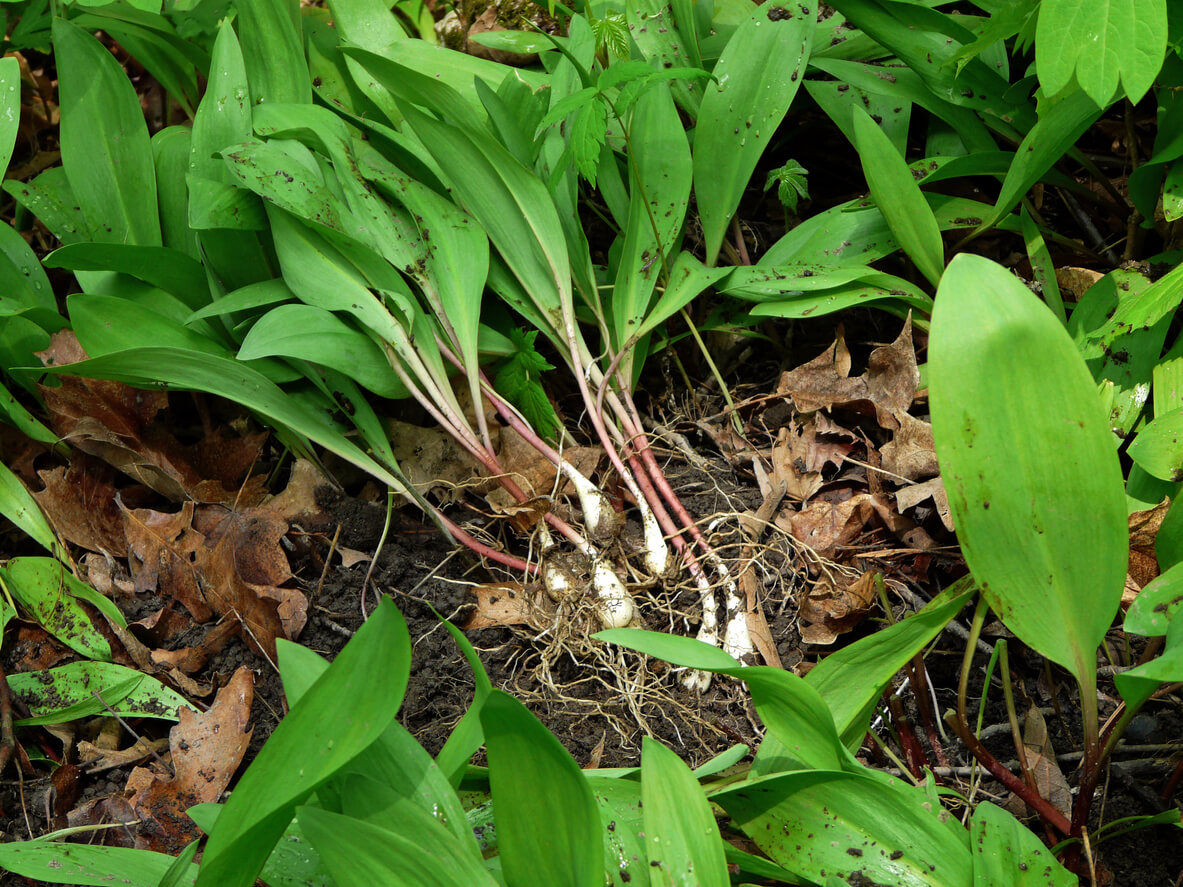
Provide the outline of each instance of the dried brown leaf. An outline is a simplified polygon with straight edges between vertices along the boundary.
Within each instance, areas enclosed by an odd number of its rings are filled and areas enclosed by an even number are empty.
[[[127,553],[122,514],[117,504],[113,469],[98,459],[82,454],[76,454],[69,465],[38,472],[45,489],[32,494],[61,536],[90,552],[101,552],[114,557],[125,557]]]
[[[227,786],[248,746],[252,730],[248,725],[253,693],[253,673],[243,665],[235,673],[228,684],[219,690],[211,708],[202,714],[182,708],[179,723],[170,730],[169,740],[174,775],[166,776],[147,768],[134,769],[127,783],[128,800],[141,822],[136,834],[136,847],[175,855],[201,834],[185,811],[194,804],[215,802]]]
[[[875,583],[876,573],[865,572],[852,582],[846,582],[837,586],[827,577],[823,576],[808,592],[801,601],[798,617],[798,624],[803,642],[824,645],[832,644],[841,634],[851,630],[861,622],[873,606],[876,598]]]
[[[790,532],[792,536],[815,551],[820,557],[832,559],[840,546],[848,545],[860,535],[867,522],[874,513],[869,494],[858,493],[843,501],[817,500],[801,511],[787,515],[783,511],[777,519],[778,525]]]
[[[541,627],[540,615],[548,610],[553,612],[554,608],[546,597],[539,593],[536,586],[527,586],[520,583],[491,583],[475,585],[470,589],[476,598],[476,607],[463,627],[466,630],[524,624],[537,628]]]
[[[894,414],[896,425],[892,440],[881,448],[883,470],[913,481],[935,477],[939,472],[931,424],[908,414],[905,410],[897,410]]]

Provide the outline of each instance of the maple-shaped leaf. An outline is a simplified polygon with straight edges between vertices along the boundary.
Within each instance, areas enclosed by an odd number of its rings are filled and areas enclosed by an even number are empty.
[[[555,441],[560,425],[559,420],[541,385],[541,373],[555,368],[533,347],[538,331],[524,332],[513,328],[508,335],[516,348],[516,353],[505,359],[494,379],[494,388],[524,416],[529,423],[544,439]]]

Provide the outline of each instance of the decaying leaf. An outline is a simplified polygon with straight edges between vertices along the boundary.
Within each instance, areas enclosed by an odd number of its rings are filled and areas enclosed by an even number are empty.
[[[92,552],[102,552],[113,557],[126,557],[127,549],[123,528],[123,517],[116,500],[113,469],[99,459],[80,453],[74,455],[69,465],[38,472],[45,489],[32,494],[49,518],[56,531],[68,541]]]
[[[851,630],[865,617],[874,604],[876,596],[875,581],[878,574],[867,571],[852,582],[835,583],[829,576],[823,575],[801,600],[798,616],[798,624],[803,642],[824,645],[832,644],[841,634]]]
[[[939,472],[931,423],[913,417],[903,409],[893,413],[898,426],[894,431],[892,440],[880,449],[882,456],[882,468],[892,474],[914,481],[935,477]]]
[[[870,501],[870,494],[858,493],[842,501],[835,502],[825,499],[815,500],[804,509],[795,513],[784,511],[776,518],[776,523],[822,558],[833,559],[841,546],[850,545],[859,535],[875,511]]]
[[[290,569],[279,542],[289,528],[286,522],[268,509],[258,508],[235,511],[214,505],[195,506],[190,501],[176,514],[162,514],[145,508],[125,512],[136,592],[159,591],[172,595],[201,623],[216,615],[239,620],[247,643],[274,660],[277,637],[296,638],[306,622],[307,599],[299,591],[278,587],[291,579]]]
[[[562,495],[569,489],[569,482],[564,480],[556,486],[556,472],[553,464],[528,443],[511,427],[500,428],[498,460],[504,472],[531,498],[547,498],[553,494]],[[566,447],[562,452],[566,461],[587,478],[594,472],[602,456],[602,450],[597,447],[581,447]],[[488,490],[486,497],[494,508],[504,511],[518,504],[509,493],[494,482],[490,482],[485,486]]]
[[[539,590],[537,586],[503,582],[475,585],[470,589],[476,598],[476,607],[463,627],[467,630],[525,624],[540,630],[546,620],[546,614],[554,612],[555,607]]]
[[[945,527],[951,531],[954,529],[950,510],[947,495],[940,477],[936,477],[922,483],[909,486],[903,486],[895,492],[898,511],[903,512],[926,500],[931,498]]]
[[[129,777],[126,789],[128,801],[140,822],[136,834],[136,847],[175,855],[201,833],[185,812],[192,804],[216,802],[243,758],[253,731],[248,725],[253,693],[253,673],[244,665],[236,671],[228,684],[219,690],[210,709],[202,714],[182,709],[179,722],[170,732],[169,741],[174,774],[166,775],[149,768],[135,768]]]
[[[474,461],[459,445],[453,437],[440,429],[423,427],[389,419],[387,425],[394,455],[406,476],[417,489],[424,493],[434,492],[447,502],[458,498],[458,490],[473,485],[477,473]]]
[[[255,460],[266,435],[261,433],[244,437],[210,436],[190,448],[182,445],[156,418],[169,405],[166,392],[135,389],[118,382],[61,376],[57,386],[40,385],[52,429],[76,448],[95,457],[173,501],[221,502],[254,505],[263,497],[262,478],[252,478],[242,487],[238,482]],[[87,358],[72,331],[64,330],[53,335],[50,347],[38,355],[46,366],[64,366]]]
[[[1043,715],[1034,706],[1029,708],[1024,718],[1023,733],[1023,744],[1028,766],[1034,779],[1036,789],[1040,795],[1066,816],[1071,816],[1073,801],[1071,788],[1058,764]],[[1007,804],[1008,810],[1014,803],[1021,816],[1027,807],[1022,801],[1013,797]]]

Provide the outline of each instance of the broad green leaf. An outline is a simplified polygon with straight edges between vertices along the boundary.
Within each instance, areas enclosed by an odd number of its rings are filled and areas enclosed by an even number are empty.
[[[1101,115],[1102,109],[1084,93],[1073,92],[1041,109],[1038,121],[1024,137],[1015,153],[1015,159],[1005,178],[993,211],[979,227],[979,232],[994,225],[1014,208],[1033,185],[1046,175],[1052,168]]]
[[[961,580],[942,592],[920,611],[826,656],[806,675],[805,681],[816,690],[827,703],[847,748],[856,747],[866,735],[869,712],[893,677],[915,655],[934,639],[967,603],[974,589],[971,580]]]
[[[57,304],[53,294],[53,289],[33,250],[15,229],[6,224],[0,227],[0,316],[20,314],[35,309],[40,309],[39,315],[57,313]]]
[[[311,80],[304,55],[299,0],[253,0],[238,10],[238,27],[252,103],[308,103],[312,101]]]
[[[64,19],[53,19],[53,41],[59,68],[62,164],[71,189],[93,238],[98,241],[153,246],[162,243],[156,198],[155,165],[144,116],[135,90],[115,57],[91,35]]]
[[[129,243],[77,243],[59,248],[44,258],[45,267],[87,271],[108,271],[128,274],[174,295],[193,310],[204,307],[210,300],[209,289],[204,270],[199,262],[181,252],[161,246],[139,246]]]
[[[29,707],[32,716],[14,722],[20,725],[33,725],[63,723],[71,720],[109,714],[111,710],[122,717],[149,717],[176,721],[180,707],[195,709],[186,699],[154,678],[136,670],[109,662],[79,661],[43,671],[10,674],[8,678],[13,693],[21,697]]]
[[[189,197],[187,180],[191,151],[191,134],[188,128],[180,126],[171,126],[155,134],[151,140],[155,164],[158,204],[163,246],[178,251],[195,260],[199,259],[197,240],[188,223]]]
[[[843,883],[855,883],[854,878],[899,887],[970,887],[972,880],[968,833],[954,820],[950,829],[947,811],[935,811],[925,792],[898,782],[886,782],[865,771],[861,773],[820,770],[808,770],[752,780],[711,794],[711,801],[721,806],[738,826],[775,862],[820,883],[827,876],[839,877]]]
[[[41,841],[19,841],[0,845],[0,866],[7,871],[45,884],[66,884],[75,887],[108,887],[112,882],[113,873],[117,872],[122,887],[157,887],[173,865],[174,858],[166,854],[130,848]],[[178,884],[191,885],[195,883],[197,867],[192,865]]]
[[[904,160],[888,137],[860,106],[852,110],[855,142],[871,194],[900,246],[934,287],[939,281],[944,268],[944,249],[937,221]]]
[[[386,598],[323,674],[282,721],[238,783],[208,840],[197,884],[221,887],[249,887],[301,802],[382,734],[398,712],[410,667],[410,642],[406,627],[394,603]],[[371,692],[374,675],[382,675],[386,683],[382,693]]]
[[[612,293],[612,316],[615,328],[615,349],[622,350],[637,337],[637,331],[645,321],[656,283],[669,268],[674,255],[675,239],[681,231],[688,206],[692,177],[691,153],[669,89],[665,84],[658,84],[646,92],[636,104],[630,123],[629,186],[630,199],[628,222],[620,254],[618,271]],[[621,373],[627,377],[632,373],[631,351],[621,364]]]
[[[194,838],[175,859],[165,874],[155,887],[180,887],[191,883],[195,874],[192,870],[194,858],[201,842],[200,838]]]
[[[676,257],[670,270],[670,276],[662,293],[647,311],[642,321],[632,335],[638,341],[646,336],[688,304],[696,297],[730,271],[728,267],[708,268],[689,252],[682,251]]]
[[[963,253],[946,270],[936,299],[930,348],[929,377],[934,437],[962,549],[979,588],[1006,625],[1028,645],[1069,669],[1083,685],[1094,678],[1096,648],[1110,625],[1119,602],[1127,565],[1127,526],[1121,470],[1093,379],[1065,329],[1046,306],[1007,270],[983,258]]]
[[[543,182],[492,138],[479,131],[465,131],[439,122],[408,106],[404,113],[450,182],[460,202],[481,225],[550,327],[541,331],[553,338],[565,328],[563,304],[570,306],[572,297],[568,250],[555,206]]]
[[[694,64],[691,54],[694,50],[694,22],[675,21],[675,15],[669,0],[635,0],[624,5],[629,34],[644,58],[652,65],[655,61],[663,69],[675,69]],[[679,106],[693,119],[698,117],[705,88],[709,89],[711,85],[692,80],[676,80],[671,85],[672,94]],[[608,67],[610,72],[618,63]]]
[[[633,779],[607,777],[602,769],[587,771],[586,781],[590,786],[599,809],[601,831],[607,874],[611,879],[611,887],[629,887],[634,884],[647,882],[653,872],[648,863],[644,826],[641,784]]]
[[[1128,455],[1136,464],[1155,477],[1171,481],[1183,481],[1183,408],[1174,410],[1156,418],[1141,430],[1127,449]]]
[[[911,119],[912,103],[901,98],[868,91],[840,80],[806,80],[804,86],[810,96],[852,144],[857,144],[853,123],[855,110],[861,110],[872,117],[897,153],[901,156],[906,156],[908,132]],[[790,212],[795,211],[795,204],[790,204]],[[906,67],[897,69],[907,72]]]
[[[480,710],[492,689],[492,684],[476,651],[463,632],[447,620],[441,620],[444,628],[452,635],[473,672],[475,688],[473,702],[447,739],[436,759],[438,765],[454,787],[458,786],[469,761],[483,743],[483,733],[480,722]]]
[[[1135,709],[1145,703],[1162,684],[1183,680],[1183,619],[1178,616],[1177,606],[1166,632],[1164,648],[1161,654],[1148,662],[1114,676],[1115,683],[1128,707]]]
[[[370,337],[329,311],[303,304],[290,304],[276,307],[256,321],[243,341],[238,354],[239,361],[269,356],[292,357],[335,368],[356,379],[359,384],[382,397],[391,398],[405,397],[409,394],[394,372],[384,352]]]
[[[674,752],[648,737],[644,737],[642,753],[642,788],[644,831],[650,867],[650,884],[659,887],[678,885],[685,887],[726,887],[730,884],[722,840],[709,804],[696,778]]]
[[[782,6],[769,3],[758,7],[733,35],[714,69],[715,81],[706,86],[695,132],[693,169],[695,194],[703,227],[707,264],[714,266],[725,232],[762,154],[788,110],[802,79],[810,52],[817,11],[812,3],[805,2]]]
[[[634,629],[609,629],[595,634],[595,639],[624,646],[684,667],[728,675],[747,682],[758,713],[778,743],[776,765],[783,769],[815,768],[840,769],[854,761],[840,741],[832,716],[817,692],[798,676],[784,670],[765,667],[743,667],[723,650],[692,638]]]
[[[1180,265],[1132,297],[1121,299],[1117,308],[1104,326],[1094,331],[1090,337],[1110,341],[1117,336],[1154,325],[1169,314],[1173,314],[1183,300],[1183,265]]]
[[[297,814],[300,827],[320,857],[323,864],[338,884],[360,883],[402,885],[406,887],[460,887],[498,884],[481,863],[460,852],[457,840],[427,813],[412,805],[405,804],[390,809],[382,826],[309,806],[300,807]]]
[[[0,60],[0,169],[7,170],[15,145],[20,117],[20,80],[19,61],[16,57],[8,56]]]
[[[502,691],[493,690],[480,710],[489,763],[489,775],[502,869],[509,884],[564,885],[571,887],[601,887],[604,879],[604,863],[600,832],[600,817],[593,794],[577,764],[557,740],[521,703]]]
[[[264,307],[278,303],[296,300],[296,296],[281,278],[273,278],[240,288],[217,299],[187,318],[186,324],[206,318]]]
[[[243,55],[232,25],[226,21],[219,29],[212,52],[208,86],[194,119],[191,141],[190,171],[188,176],[189,198],[189,223],[192,228],[203,229],[219,228],[250,229],[263,227],[264,220],[258,198],[234,185],[234,177],[218,156],[223,150],[251,138],[251,101]]]
[[[1161,636],[1166,634],[1170,623],[1183,608],[1183,563],[1176,563],[1145,585],[1134,600],[1126,615],[1123,627],[1126,632],[1146,636]]]
[[[63,563],[54,558],[38,557],[18,557],[11,560],[0,572],[14,600],[42,627],[76,652],[88,659],[110,661],[112,657],[110,645],[92,621],[89,611],[80,603],[78,589],[87,587],[68,571]],[[83,599],[93,599],[91,594]]]
[[[32,496],[24,485],[4,463],[0,461],[0,513],[44,548],[55,555],[63,552],[52,528]]]
[[[72,191],[63,167],[54,167],[43,172],[31,181],[23,182],[8,180],[3,183],[3,188],[22,206],[43,222],[48,230],[64,244],[94,239]]]
[[[1058,94],[1068,86],[1074,74],[1078,85],[1097,106],[1105,107],[1114,99],[1119,80],[1131,102],[1137,103],[1150,88],[1162,66],[1168,39],[1167,0],[1095,0],[1086,4],[1076,0],[1043,0],[1040,6],[1036,34],[1036,62],[1039,78],[1045,93],[1050,96]]]
[[[988,801],[981,801],[976,805],[970,824],[971,847],[973,855],[973,887],[1076,887],[1079,879],[1061,865],[1033,832],[1008,812]]]

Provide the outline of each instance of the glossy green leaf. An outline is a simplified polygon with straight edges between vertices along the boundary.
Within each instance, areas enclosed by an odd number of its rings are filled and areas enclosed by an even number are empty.
[[[330,312],[307,305],[293,304],[275,307],[257,321],[243,341],[238,354],[239,361],[269,356],[292,357],[335,368],[352,377],[362,386],[380,396],[390,398],[405,397],[408,393],[395,374],[386,355],[373,339]]]
[[[860,106],[852,110],[855,142],[871,194],[900,246],[934,287],[939,280],[944,268],[944,249],[938,224],[904,160],[888,137]]]
[[[1147,636],[1161,636],[1166,634],[1170,622],[1183,608],[1183,563],[1176,563],[1165,570],[1142,588],[1127,612],[1123,627],[1126,632]]]
[[[847,748],[856,748],[864,737],[868,726],[869,710],[878,700],[894,675],[914,656],[925,648],[967,603],[974,590],[972,581],[966,579],[958,582],[939,594],[920,611],[854,642],[823,658],[805,677],[805,681],[816,690],[827,703]]]
[[[183,697],[154,678],[134,669],[108,662],[78,661],[67,665],[42,671],[11,674],[7,677],[13,693],[21,697],[30,709],[31,716],[14,722],[21,725],[55,724],[114,712],[122,717],[148,717],[177,721],[179,708],[196,709]]]
[[[604,864],[600,833],[600,817],[593,794],[577,764],[557,740],[520,702],[502,691],[493,690],[480,710],[489,763],[489,774],[502,869],[509,884],[566,885],[573,887],[601,887],[604,879]]]
[[[647,61],[660,65],[662,69],[674,69],[694,64],[692,55],[694,22],[677,22],[671,4],[666,0],[635,0],[624,5],[629,35]],[[676,80],[671,85],[673,96],[678,105],[693,119],[698,117],[705,88],[710,89],[710,84],[693,80]]]
[[[981,801],[975,808],[970,824],[971,846],[973,854],[973,887],[1075,887],[1078,883],[1077,877],[1064,868],[1036,835],[1012,815],[989,801]]]
[[[656,283],[672,263],[675,241],[683,225],[688,205],[692,178],[692,162],[690,149],[668,86],[657,83],[637,101],[630,123],[629,187],[630,197],[628,222],[620,253],[618,271],[612,293],[612,311],[616,348],[621,349],[637,337],[637,332],[647,319],[648,309]],[[631,374],[631,360],[626,357],[621,370],[626,376]]]
[[[191,150],[191,133],[187,127],[171,126],[155,134],[151,140],[155,164],[158,205],[163,245],[196,260],[199,256],[196,238],[188,223],[189,197],[187,180]]]
[[[176,296],[194,311],[206,305],[210,298],[209,289],[204,270],[199,262],[180,252],[164,247],[101,242],[97,243],[78,243],[61,247],[44,258],[45,267],[89,271],[108,271],[128,274]]]
[[[641,784],[635,780],[597,775],[603,770],[586,771],[586,780],[592,791],[599,809],[602,840],[607,872],[612,887],[626,887],[639,883],[647,883],[652,874],[646,848]]]
[[[42,841],[20,841],[0,844],[0,866],[9,872],[47,884],[66,884],[75,887],[108,887],[112,882],[112,873],[117,871],[122,887],[157,887],[169,871],[174,861],[173,857],[166,854],[130,848]],[[192,865],[178,884],[192,885],[195,881],[197,867]]]
[[[264,307],[284,302],[296,300],[296,296],[281,278],[273,278],[243,287],[227,294],[207,305],[187,318],[186,323],[190,323],[201,319]]]
[[[1065,329],[1046,306],[1011,273],[986,259],[963,253],[947,268],[937,296],[930,347],[929,376],[934,438],[962,549],[980,589],[1005,624],[1029,646],[1071,670],[1082,683],[1093,680],[1096,650],[1117,609],[1126,571],[1128,534],[1121,470],[1093,379]]]
[[[1045,176],[1052,167],[1101,116],[1102,109],[1083,92],[1071,92],[1061,99],[1042,109],[1038,121],[1024,137],[1015,153],[1015,159],[1005,178],[993,211],[979,227],[979,231],[991,227],[1010,212],[1035,183]]]
[[[89,612],[80,602],[76,589],[87,586],[66,570],[66,566],[55,558],[37,557],[19,557],[11,560],[0,572],[13,599],[42,627],[76,652],[88,659],[110,661],[113,656],[109,643],[93,622]]]
[[[43,222],[49,231],[63,243],[97,239],[93,237],[68,181],[64,167],[55,167],[41,173],[31,181],[23,182],[8,180],[3,183],[3,188],[22,206]]]
[[[41,309],[46,312],[57,313],[57,305],[53,290],[38,258],[24,238],[12,226],[4,225],[0,227],[0,306],[0,315],[14,314],[33,309]]]
[[[683,887],[727,887],[730,883],[722,840],[709,804],[696,778],[676,754],[658,742],[644,736],[642,752],[642,788],[644,832],[650,866],[650,884],[659,887],[678,885]]]
[[[1074,76],[1081,90],[1098,106],[1105,107],[1114,99],[1119,80],[1131,102],[1137,103],[1150,88],[1162,66],[1168,39],[1167,0],[1096,0],[1087,4],[1074,0],[1045,0],[1040,4],[1035,43],[1037,72],[1046,95],[1056,95],[1067,87]]]
[[[454,887],[486,885],[492,887],[497,883],[481,863],[458,851],[458,841],[427,813],[411,805],[403,805],[389,809],[383,826],[309,806],[301,807],[298,812],[299,824],[337,884],[361,883],[403,885],[407,887]]]
[[[15,145],[20,117],[20,78],[19,61],[14,55],[0,59],[0,169],[7,170]]]
[[[312,101],[311,80],[304,55],[299,0],[255,0],[238,11],[238,30],[253,104],[276,102],[308,103]]]
[[[662,293],[647,311],[642,321],[633,333],[633,337],[638,340],[648,335],[730,271],[729,267],[708,268],[689,252],[682,251],[676,257],[670,270],[670,276]]]
[[[156,197],[155,165],[144,116],[135,90],[116,58],[90,34],[65,20],[54,18],[53,39],[59,70],[62,164],[74,195],[95,241],[153,246],[161,243]]]
[[[563,304],[571,305],[572,294],[568,251],[556,208],[543,182],[493,139],[478,131],[468,132],[443,124],[411,108],[406,109],[407,118],[451,183],[458,200],[482,226],[550,328],[541,330],[553,338],[564,328]]]
[[[1140,431],[1128,448],[1128,454],[1133,461],[1151,475],[1165,480],[1176,481],[1183,480],[1183,407],[1157,417]]]
[[[1172,610],[1172,618],[1166,632],[1164,647],[1160,655],[1149,661],[1114,676],[1115,683],[1128,708],[1136,709],[1146,702],[1162,684],[1183,680],[1183,619],[1178,616],[1178,606]]]
[[[870,773],[808,770],[753,780],[710,794],[712,802],[719,804],[756,845],[776,863],[820,882],[830,875],[851,883],[857,875],[872,883],[890,884],[894,887],[970,887],[972,880],[968,833],[944,810],[935,810],[925,791],[896,781],[887,782]]]
[[[4,463],[0,461],[0,513],[49,552],[56,554],[62,551],[52,528],[32,496],[24,485]]]
[[[788,110],[802,79],[810,52],[817,11],[812,3],[795,3],[785,7],[769,4],[759,6],[731,37],[714,69],[715,81],[706,85],[695,134],[694,157],[694,190],[703,227],[707,264],[714,265],[726,230],[762,154]]]
[[[1175,311],[1183,301],[1183,265],[1180,265],[1132,297],[1121,299],[1117,308],[1104,326],[1094,331],[1089,338],[1111,340],[1120,335],[1153,325]]]
[[[383,733],[398,712],[410,667],[410,642],[404,622],[393,602],[386,598],[324,673],[283,720],[238,783],[208,840],[197,884],[221,887],[249,887],[301,802]],[[382,675],[386,685],[383,693],[370,692],[374,675]]]
[[[443,627],[452,635],[473,672],[475,688],[472,704],[451,733],[436,758],[437,764],[453,786],[458,786],[468,763],[484,742],[480,718],[480,710],[492,689],[492,684],[476,651],[463,632],[447,620],[442,620]]]
[[[740,663],[720,648],[685,636],[631,629],[607,629],[594,635],[595,639],[608,643],[612,643],[685,667],[706,671],[726,673],[741,667]]]

